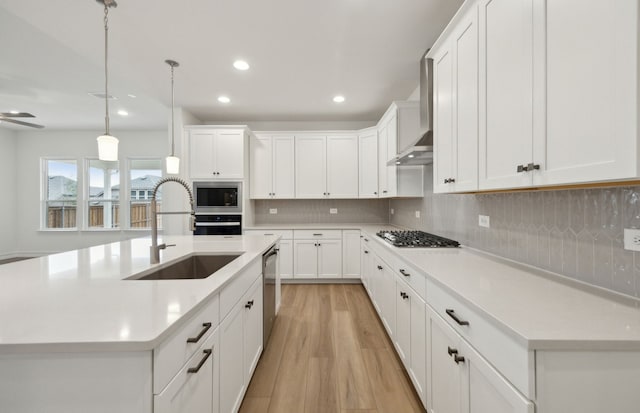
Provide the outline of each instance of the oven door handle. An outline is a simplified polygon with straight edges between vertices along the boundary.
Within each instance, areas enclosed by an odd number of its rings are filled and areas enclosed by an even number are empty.
[[[210,227],[237,226],[241,226],[240,222],[212,222],[214,223],[206,222],[197,222],[195,223],[196,227]]]

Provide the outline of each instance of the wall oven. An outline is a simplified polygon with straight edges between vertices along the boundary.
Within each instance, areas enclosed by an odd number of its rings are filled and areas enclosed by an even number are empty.
[[[229,213],[240,214],[242,211],[242,182],[226,181],[224,182],[194,182],[193,184],[195,199],[195,210],[196,214],[212,214]]]
[[[242,235],[242,215],[226,214],[221,215],[217,214],[196,214],[194,235]]]

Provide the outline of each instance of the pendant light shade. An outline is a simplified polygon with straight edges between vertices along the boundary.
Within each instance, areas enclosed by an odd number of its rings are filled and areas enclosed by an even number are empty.
[[[118,161],[118,146],[119,140],[115,137],[110,135],[109,130],[109,100],[110,96],[108,92],[108,12],[110,7],[117,7],[117,4],[115,0],[97,0],[99,3],[104,5],[104,30],[105,34],[104,41],[104,49],[105,57],[104,62],[105,84],[105,133],[97,138],[99,159],[103,161]]]
[[[98,146],[99,160],[106,161],[118,161],[118,139],[112,136],[108,135],[102,135],[97,138]]]
[[[167,174],[179,174],[179,164],[180,160],[175,154],[175,141],[174,134],[175,130],[174,123],[174,68],[179,66],[179,62],[169,59],[164,61],[170,66],[171,70],[171,155],[166,158],[166,170]]]

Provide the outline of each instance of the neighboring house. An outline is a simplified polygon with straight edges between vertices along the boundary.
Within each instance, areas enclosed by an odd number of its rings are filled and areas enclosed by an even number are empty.
[[[151,200],[153,189],[162,177],[153,175],[146,175],[135,179],[130,182],[130,198],[132,201],[139,200]],[[90,197],[93,199],[100,199],[104,197],[104,193],[101,188],[90,187]],[[112,195],[111,199],[119,199],[120,185],[114,185],[112,188]],[[158,191],[157,198],[159,201],[161,198],[161,191]]]
[[[47,199],[51,201],[56,201],[75,200],[77,197],[77,181],[63,176],[49,176]]]

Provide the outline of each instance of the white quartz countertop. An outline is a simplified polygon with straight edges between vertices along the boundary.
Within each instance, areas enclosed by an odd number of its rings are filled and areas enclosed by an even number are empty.
[[[580,288],[576,283],[562,280],[558,276],[482,253],[466,247],[437,249],[397,248],[375,236],[375,232],[362,228],[377,246],[391,252],[413,266],[435,282],[482,313],[492,322],[528,349],[539,350],[640,350],[640,301],[603,292],[587,287]]]
[[[328,230],[333,229],[338,230],[342,229],[347,230],[352,229],[357,230],[366,228],[370,230],[377,229],[375,230],[384,229],[399,229],[389,224],[365,224],[343,223],[344,224],[336,223],[322,223],[320,224],[256,224],[249,226],[244,226],[243,229],[248,230],[291,230],[322,229]]]
[[[149,260],[150,238],[143,238],[109,244],[21,261],[0,266],[0,353],[65,351],[135,351],[152,349],[177,328],[181,319],[187,318],[237,274],[261,256],[279,237],[251,236],[185,236],[165,237],[160,242],[176,245],[161,251],[161,264],[150,265]],[[243,254],[208,278],[192,280],[122,280],[130,276],[164,266],[195,253],[212,254],[241,253]]]

